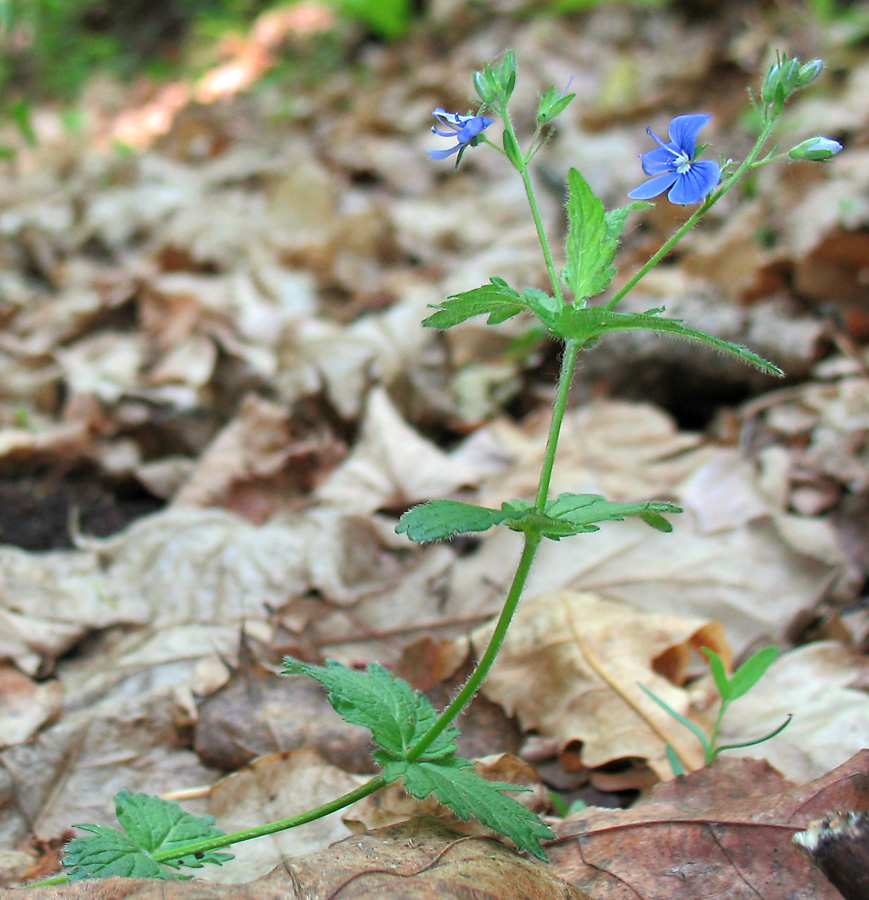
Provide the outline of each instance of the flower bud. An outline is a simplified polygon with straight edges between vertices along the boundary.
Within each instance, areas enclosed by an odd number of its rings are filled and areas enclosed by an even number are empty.
[[[576,97],[576,93],[567,93],[574,78],[571,78],[563,92],[558,92],[554,86],[550,86],[546,93],[540,96],[538,111],[537,116],[537,120],[541,125],[546,124],[558,116],[572,101]]]
[[[487,64],[483,71],[473,72],[473,80],[476,91],[482,102],[488,106],[493,104],[498,92],[498,87],[491,69]]]
[[[789,151],[788,156],[796,160],[823,161],[831,158],[842,150],[842,145],[837,141],[821,136],[817,136],[802,142]]]
[[[761,89],[761,99],[767,103],[772,103],[786,99],[795,88],[799,77],[800,68],[798,59],[789,59],[785,55],[770,67],[764,79]]]
[[[820,59],[815,59],[801,66],[798,73],[796,88],[801,89],[806,87],[814,81],[821,73],[823,66],[823,61]]]

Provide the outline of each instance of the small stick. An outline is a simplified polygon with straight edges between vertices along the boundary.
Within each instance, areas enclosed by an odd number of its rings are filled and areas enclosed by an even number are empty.
[[[847,900],[867,900],[869,896],[869,813],[845,812],[834,812],[822,819],[811,822],[807,830],[795,834],[792,839],[798,850],[810,859]]]

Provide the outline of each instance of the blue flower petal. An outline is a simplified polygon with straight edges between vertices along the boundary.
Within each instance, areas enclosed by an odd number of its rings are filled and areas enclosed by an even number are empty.
[[[469,143],[472,139],[476,137],[492,124],[495,120],[480,116],[475,116],[465,123],[458,135],[458,139],[462,144]]]
[[[629,198],[640,200],[647,200],[657,196],[662,193],[673,185],[679,177],[676,172],[671,171],[656,176],[642,184],[628,193]]]
[[[685,205],[697,203],[713,190],[720,180],[720,168],[717,163],[707,160],[693,162],[687,171],[677,176],[676,182],[668,194],[668,199],[675,204]]]
[[[687,154],[689,158],[693,159],[696,151],[696,139],[699,132],[710,120],[710,114],[687,114],[675,117],[671,122],[669,128],[669,136],[674,145]]]
[[[448,130],[442,130],[435,126],[431,127],[432,132],[442,137],[454,138],[459,142],[446,150],[432,150],[426,151],[431,159],[443,159],[448,157],[468,146],[477,146],[479,135],[496,120],[483,116],[465,115],[454,113],[450,113],[441,108],[436,108],[433,113],[440,123],[444,125]]]
[[[664,172],[673,170],[673,164],[678,152],[672,145],[668,145],[661,147],[657,147],[642,155],[641,160],[644,173],[648,175],[656,175]]]
[[[444,159],[452,155],[458,151],[463,144],[455,144],[452,148],[444,150],[426,150],[427,153],[431,159]]]

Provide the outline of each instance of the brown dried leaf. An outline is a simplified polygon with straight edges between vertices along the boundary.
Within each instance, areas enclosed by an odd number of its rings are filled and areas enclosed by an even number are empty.
[[[300,814],[328,802],[357,787],[367,779],[344,771],[329,763],[314,750],[303,749],[264,756],[214,784],[209,792],[207,811],[227,833]],[[240,844],[231,849],[236,858],[227,866],[207,868],[200,876],[210,882],[239,883],[263,875],[276,866],[287,866],[293,858],[317,851],[346,836],[350,830],[342,823],[341,813],[337,812],[296,828]]]
[[[782,900],[838,900],[838,892],[790,844],[791,835],[816,818],[836,809],[869,810],[869,751],[863,751],[848,762],[809,785],[794,787],[763,761],[719,759],[715,765],[656,787],[648,800],[628,810],[615,811],[590,808],[559,826],[559,845],[549,849],[553,866],[567,881],[591,893],[595,900],[633,900],[637,898],[678,897],[682,900],[705,900],[716,896],[732,900]]]
[[[624,758],[642,758],[663,778],[673,774],[665,752],[669,742],[689,769],[704,763],[698,741],[643,693],[640,683],[682,714],[693,719],[697,713],[687,692],[681,689],[691,652],[707,646],[729,661],[730,652],[719,624],[670,616],[641,614],[627,606],[587,594],[565,591],[525,600],[517,614],[483,690],[486,695],[520,718],[523,727],[557,738],[562,747],[573,741],[582,742],[582,762],[590,768]],[[472,636],[479,653],[489,633],[489,627]]]
[[[197,880],[186,882],[112,878],[98,882],[82,882],[29,890],[26,896],[32,900],[273,900],[277,897],[290,900],[406,900],[592,900],[586,893],[558,879],[551,869],[525,859],[495,840],[461,836],[436,820],[425,818],[346,839],[323,851],[278,866],[266,876],[246,885],[210,885]],[[0,890],[0,900],[22,900],[19,891]]]
[[[329,763],[352,772],[370,772],[374,770],[371,736],[367,729],[346,722],[332,709],[322,688],[311,679],[282,677],[256,662],[243,635],[239,656],[239,664],[226,683],[199,703],[195,728],[194,747],[203,764],[229,771],[239,768],[256,756],[304,748],[317,749]]]

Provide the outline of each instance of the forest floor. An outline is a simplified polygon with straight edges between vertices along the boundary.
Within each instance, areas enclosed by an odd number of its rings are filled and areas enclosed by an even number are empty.
[[[52,876],[76,823],[112,824],[116,792],[160,794],[232,831],[301,812],[353,788],[374,770],[368,732],[342,723],[313,682],[278,675],[283,655],[360,667],[377,660],[442,705],[463,682],[501,604],[522,539],[507,529],[419,548],[393,532],[401,512],[443,496],[489,505],[534,496],[560,356],[523,316],[492,329],[476,319],[443,333],[420,326],[431,305],[499,276],[518,286],[546,287],[546,274],[519,178],[491,147],[469,148],[460,165],[430,160],[432,109],[469,110],[473,71],[515,47],[521,69],[512,108],[520,135],[532,133],[538,94],[552,84],[578,93],[533,167],[548,231],[561,242],[566,171],[576,166],[610,209],[644,178],[637,158],[680,112],[710,112],[707,157],[743,158],[756,133],[747,98],[778,50],[827,63],[821,78],[786,109],[777,138],[785,149],[818,133],[845,144],[830,163],[771,163],[729,194],[625,302],[626,309],[666,308],[669,316],[759,352],[786,371],[781,381],[666,336],[613,337],[581,358],[551,490],[600,493],[616,501],[670,500],[686,510],[664,535],[633,519],[542,547],[501,658],[461,726],[460,751],[490,777],[531,787],[522,798],[560,835],[542,869],[503,849],[540,897],[831,898],[839,895],[790,845],[791,835],[831,809],[869,810],[869,617],[863,590],[869,570],[869,61],[864,36],[844,19],[822,27],[792,4],[688,4],[649,10],[610,5],[580,15],[529,15],[494,4],[442,4],[402,42],[383,44],[346,30],[327,38],[328,17],[305,5],[226,46],[227,63],[196,84],[91,81],[75,128],[51,105],[33,110],[36,141],[0,164],[0,886]],[[426,820],[326,850],[344,837],[432,813],[466,836],[487,832],[392,788],[317,823],[232,848],[237,860],[197,878],[243,885],[251,898],[295,884],[300,896],[356,896],[365,853],[416,886],[379,883],[376,896],[453,896],[450,877],[473,878],[482,896],[527,897],[516,869],[499,876],[493,850]],[[706,770],[698,741],[639,690],[646,686],[704,730],[718,711],[701,645],[737,663],[771,643],[782,651],[761,683],[727,712],[720,742],[746,741],[795,718],[774,741],[727,754]],[[691,212],[661,199],[629,221],[618,258],[617,288]],[[189,897],[229,896],[198,881],[157,888]],[[695,771],[674,781],[667,744]],[[30,895],[80,897],[82,886],[60,885]],[[116,884],[104,896],[128,896],[134,888]]]

